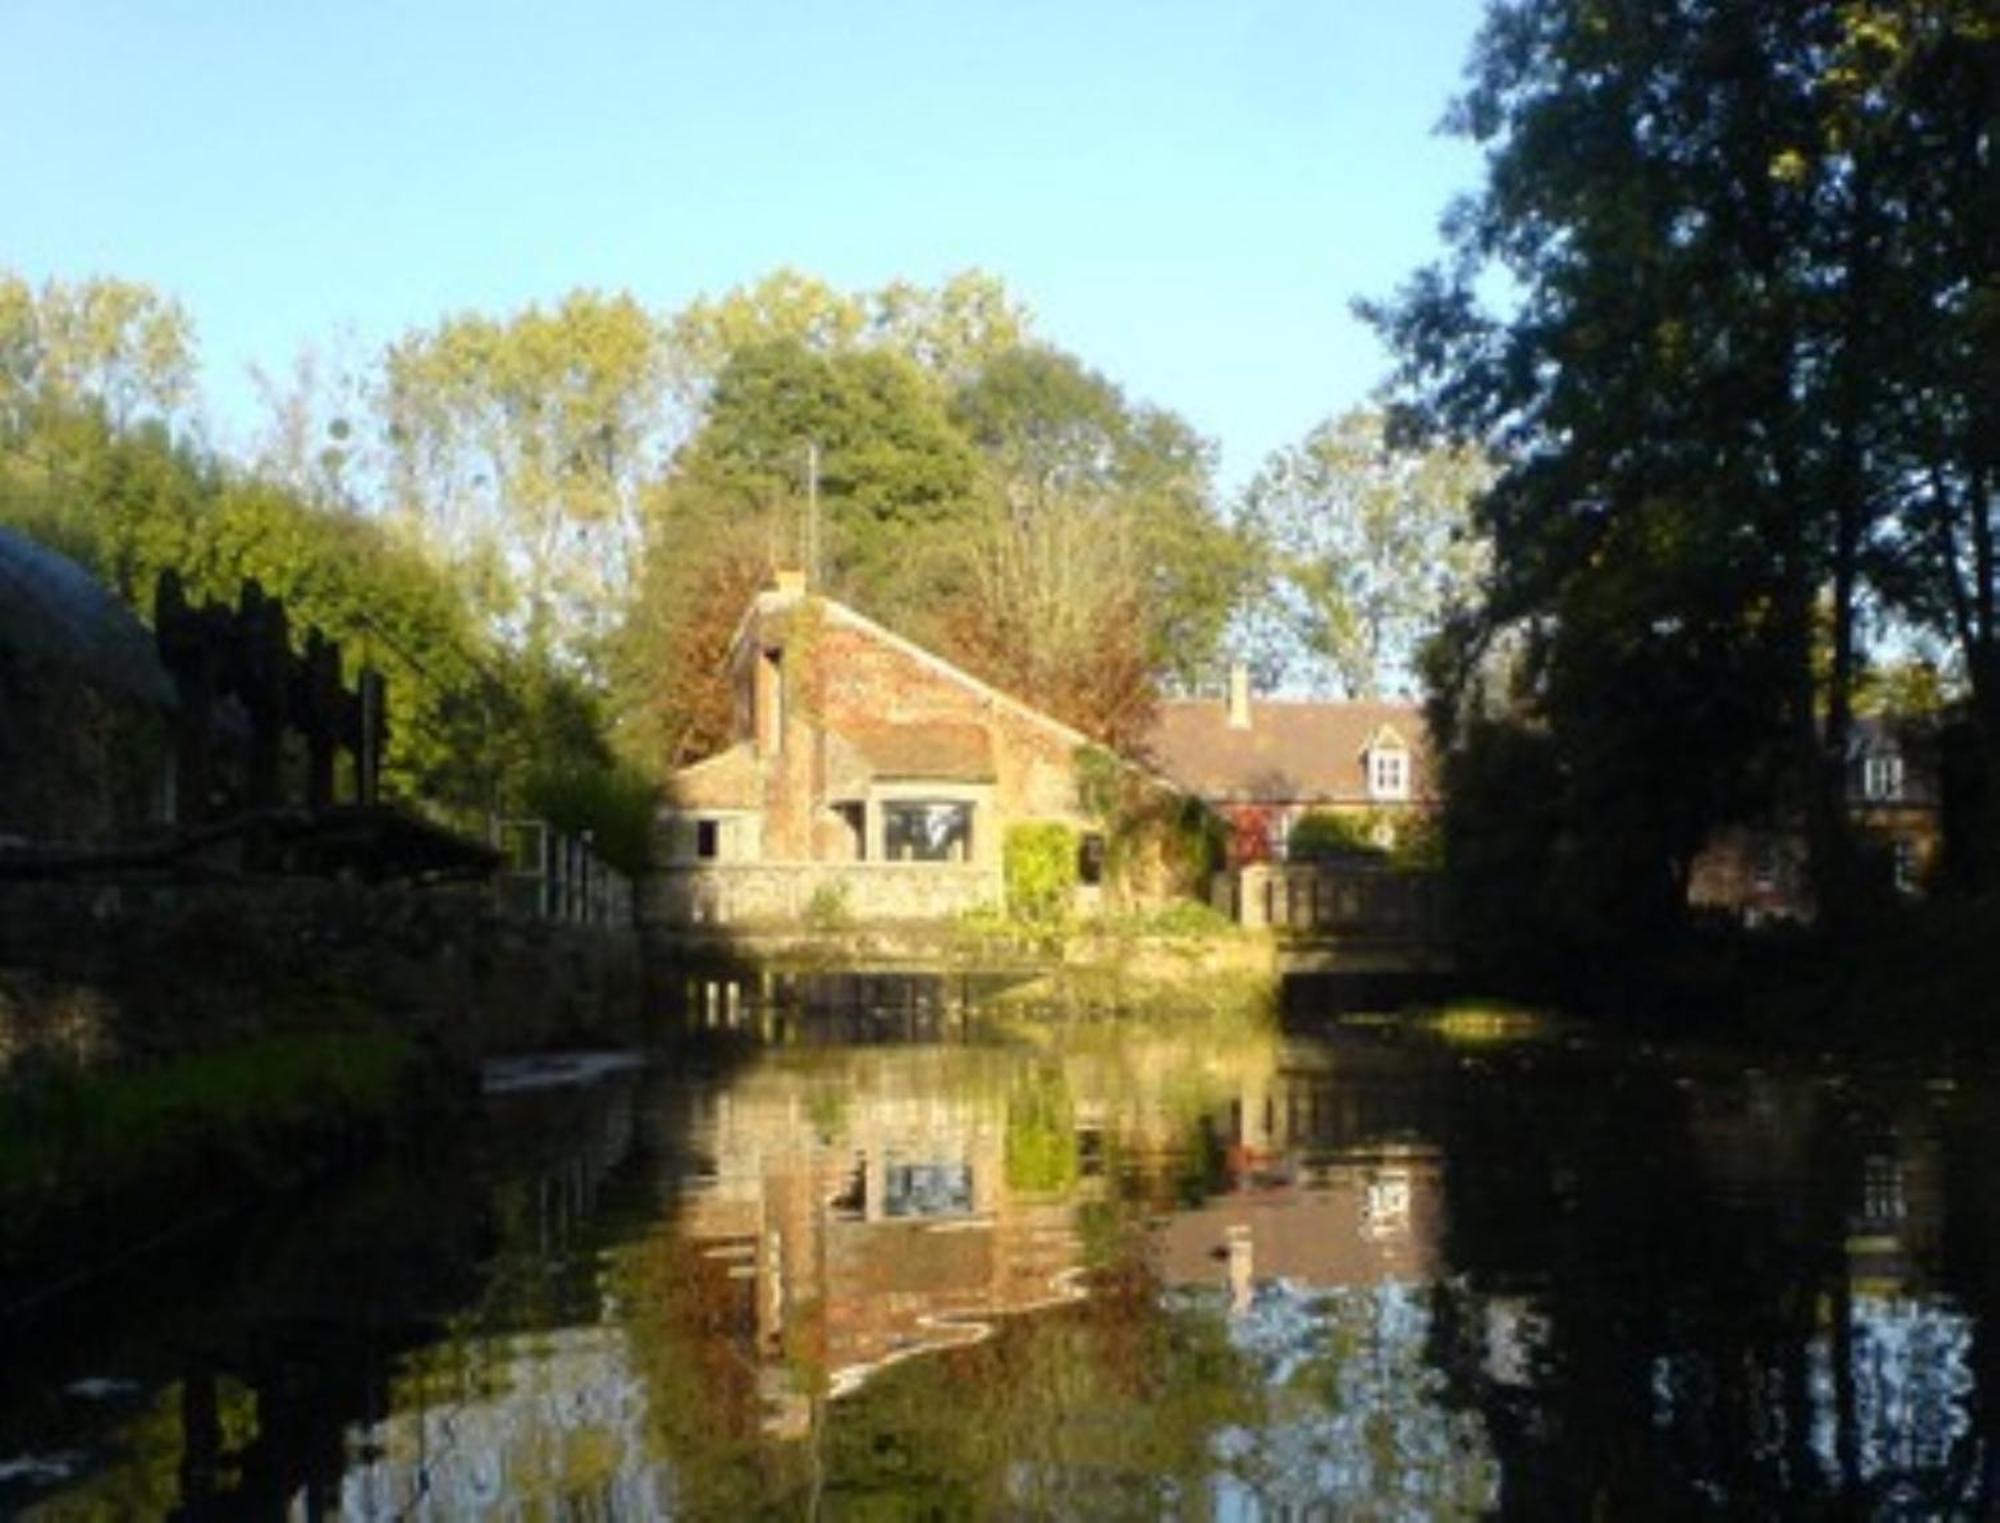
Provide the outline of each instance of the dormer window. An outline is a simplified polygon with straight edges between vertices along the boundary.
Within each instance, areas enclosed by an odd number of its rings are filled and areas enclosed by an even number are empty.
[[[1863,795],[1869,801],[1895,801],[1902,797],[1904,782],[1903,759],[1899,753],[1892,751],[1876,751],[1865,756],[1863,764]]]
[[[1400,748],[1377,747],[1369,752],[1369,795],[1376,799],[1399,800],[1409,798],[1410,785],[1408,752]]]

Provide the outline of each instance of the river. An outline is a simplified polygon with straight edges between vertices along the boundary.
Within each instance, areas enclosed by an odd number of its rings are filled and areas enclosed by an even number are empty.
[[[2000,1094],[1988,1076],[1905,1065],[1862,1070],[1813,1056],[1760,1068],[1723,1052],[1634,1045],[1559,1024],[1293,1018],[1284,1030],[1125,1023],[992,1026],[932,1042],[794,1028],[779,1043],[566,1070],[498,1070],[475,1119],[362,1175],[150,1256],[12,1326],[0,1386],[0,1513],[35,1518],[1346,1518],[1987,1515],[1997,1504]]]

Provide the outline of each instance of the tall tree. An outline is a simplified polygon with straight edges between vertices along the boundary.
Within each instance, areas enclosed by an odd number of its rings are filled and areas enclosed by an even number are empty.
[[[655,322],[630,296],[574,291],[552,309],[531,306],[503,321],[476,315],[454,317],[393,344],[385,357],[383,398],[399,501],[455,559],[505,571],[490,599],[514,625],[526,647],[580,660],[609,629],[613,609],[635,563],[641,531],[640,488],[657,470],[666,420],[662,338]]]
[[[0,270],[0,419],[18,430],[29,425],[29,412],[38,407],[74,414],[87,407],[98,409],[111,426],[118,429],[147,417],[169,422],[178,420],[195,396],[196,347],[193,326],[180,304],[142,284],[110,278],[94,278],[72,283],[51,279],[37,288],[16,274]]]
[[[981,530],[967,543],[975,599],[957,623],[959,652],[971,665],[1000,673],[1081,726],[1108,739],[1131,739],[1140,729],[1156,683],[1192,683],[1209,665],[1242,586],[1246,562],[1240,542],[1213,512],[1210,447],[1177,415],[1128,400],[1116,386],[1058,349],[1028,346],[997,355],[956,395],[952,413],[983,457]]]
[[[1329,674],[1349,696],[1374,696],[1385,687],[1412,683],[1419,644],[1473,594],[1487,557],[1471,518],[1471,501],[1489,474],[1478,454],[1464,448],[1392,449],[1380,412],[1356,409],[1318,425],[1300,443],[1276,452],[1244,491],[1238,521],[1255,545],[1263,581],[1262,618],[1278,649],[1265,663],[1318,688]]]
[[[1837,913],[1849,878],[1841,788],[1869,604],[1888,588],[1873,572],[1912,520],[1905,494],[1927,473],[1896,461],[1903,447],[1941,472],[1972,542],[1989,529],[1993,503],[1962,459],[1923,443],[1905,394],[1932,397],[1931,419],[1977,411],[1976,387],[1912,355],[1903,315],[1973,308],[1993,252],[1928,262],[1904,251],[1937,243],[1921,226],[1924,122],[1954,122],[1961,190],[1990,162],[1992,27],[1976,6],[1939,0],[1891,9],[1823,0],[1775,8],[1696,3],[1608,8],[1585,0],[1525,0],[1492,6],[1453,125],[1488,148],[1486,185],[1448,221],[1454,256],[1374,314],[1401,357],[1401,402],[1430,428],[1484,445],[1505,465],[1480,507],[1498,558],[1488,626],[1544,620],[1534,657],[1546,674],[1593,664],[1581,642],[1621,633],[1685,655],[1724,639],[1740,648],[1724,665],[1771,684],[1754,708],[1783,726],[1771,800],[1809,823],[1823,906]],[[1689,772],[1741,767],[1694,705],[1681,713],[1679,751]],[[1586,727],[1608,694],[1545,680],[1533,686],[1547,723]],[[1914,81],[1941,70],[1956,110],[1914,113]],[[1633,601],[1623,566],[1662,570],[1648,596]],[[1575,765],[1617,769],[1631,758],[1580,747]],[[1498,286],[1512,298],[1495,311],[1479,295]],[[1954,552],[1976,585],[1978,553]],[[1606,626],[1613,612],[1644,624]],[[1661,745],[1657,729],[1629,743]]]

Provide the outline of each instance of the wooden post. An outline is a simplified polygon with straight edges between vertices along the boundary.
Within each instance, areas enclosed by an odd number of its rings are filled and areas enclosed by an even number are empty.
[[[386,707],[386,683],[381,674],[372,667],[363,667],[358,678],[358,694],[360,702],[360,742],[356,758],[357,802],[365,806],[374,806],[378,801],[381,762],[389,731]]]

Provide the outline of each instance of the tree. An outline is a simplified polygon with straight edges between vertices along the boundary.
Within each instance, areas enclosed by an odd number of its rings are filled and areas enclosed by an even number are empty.
[[[1548,725],[1579,779],[1578,801],[1608,798],[1665,746],[1680,762],[1666,805],[1688,797],[1748,809],[1728,773],[1764,779],[1763,809],[1785,811],[1808,826],[1822,910],[1838,918],[1853,874],[1840,791],[1869,609],[1889,600],[1897,571],[1925,581],[1912,544],[1955,566],[1975,634],[1993,502],[1967,424],[1992,417],[1969,373],[1993,245],[1963,242],[1975,227],[1990,231],[1992,26],[1969,4],[1605,7],[1576,0],[1494,5],[1452,125],[1488,149],[1486,185],[1447,221],[1453,257],[1371,312],[1397,352],[1403,413],[1431,433],[1478,443],[1504,464],[1478,510],[1495,546],[1495,578],[1474,642],[1508,626],[1531,626],[1528,719]],[[1747,682],[1733,706],[1757,718],[1758,755],[1718,744],[1702,681]],[[1662,709],[1621,730],[1599,725],[1645,672],[1667,683]],[[1640,836],[1666,852],[1691,826],[1654,816]],[[1938,336],[1943,363],[1910,341],[1912,326]],[[1480,292],[1508,292],[1496,310]]]
[[[953,400],[953,415],[982,457],[979,522],[961,549],[970,594],[952,622],[948,640],[965,663],[1107,741],[1130,742],[1144,731],[1159,681],[1190,683],[1209,664],[1240,591],[1244,561],[1239,543],[1212,511],[1209,448],[1182,419],[1160,409],[1130,403],[1113,384],[1058,350],[1033,347],[1007,351],[991,359]]]
[[[1418,646],[1453,608],[1472,596],[1487,555],[1471,521],[1471,501],[1489,472],[1475,452],[1450,446],[1414,451],[1391,449],[1379,412],[1356,409],[1318,425],[1301,443],[1275,453],[1244,491],[1238,522],[1257,547],[1266,592],[1260,601],[1281,650],[1275,664],[1319,687],[1321,674],[1329,671],[1348,695],[1367,697],[1412,678]]]
[[[908,359],[943,386],[960,384],[988,358],[1027,341],[1031,319],[996,277],[977,270],[960,271],[933,289],[898,280],[872,292],[841,292],[821,280],[786,267],[715,299],[699,298],[673,317],[668,326],[675,387],[685,403],[698,412],[718,378],[739,354],[766,343],[791,340],[822,356],[865,347],[884,349]]]
[[[72,284],[50,279],[37,290],[18,275],[0,271],[0,417],[17,430],[28,426],[30,411],[39,407],[70,414],[96,408],[113,428],[122,428],[146,416],[172,422],[194,398],[195,340],[192,325],[180,304],[139,283],[99,277]]]
[[[774,559],[804,565],[810,532],[807,497],[816,490],[820,514],[817,578],[823,588],[899,623],[930,594],[924,585],[933,544],[950,522],[963,520],[973,483],[974,458],[915,363],[893,352],[871,349],[818,353],[797,339],[778,339],[744,348],[719,376],[700,430],[676,458],[664,501],[669,521],[691,531],[697,513],[762,524]]]
[[[579,662],[605,634],[640,547],[639,488],[656,472],[666,419],[663,340],[653,320],[631,297],[580,290],[549,311],[533,305],[502,322],[476,315],[457,316],[393,344],[385,357],[383,400],[393,456],[393,485],[402,506],[452,558],[473,570],[489,604],[528,649]]]

